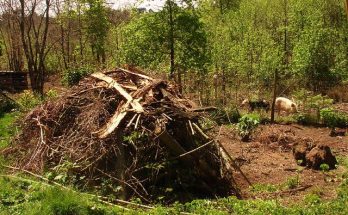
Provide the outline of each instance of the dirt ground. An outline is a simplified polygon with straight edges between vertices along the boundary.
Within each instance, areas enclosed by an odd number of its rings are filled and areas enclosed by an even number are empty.
[[[321,171],[305,168],[298,165],[292,154],[292,147],[294,143],[304,139],[315,144],[324,143],[330,146],[333,153],[338,159],[344,156],[348,156],[348,136],[340,137],[333,137],[329,136],[330,128],[307,127],[299,125],[277,125],[260,125],[251,142],[241,142],[232,127],[228,126],[222,126],[219,139],[231,155],[235,158],[236,162],[252,184],[256,187],[266,187],[270,185],[277,187],[290,184],[289,180],[298,179],[299,183],[295,188],[290,189],[285,186],[275,191],[270,192],[264,191],[258,192],[249,185],[241,173],[235,172],[235,179],[241,191],[242,198],[248,199],[252,198],[271,199],[276,199],[285,204],[291,204],[302,200],[304,196],[311,193],[319,195],[323,199],[331,199],[336,197],[336,189],[342,180],[340,176],[344,173],[345,168],[339,165],[338,168],[325,173]]]

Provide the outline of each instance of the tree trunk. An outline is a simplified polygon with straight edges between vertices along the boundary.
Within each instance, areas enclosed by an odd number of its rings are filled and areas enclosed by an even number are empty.
[[[277,96],[277,92],[278,78],[278,70],[276,69],[274,73],[274,77],[273,92],[272,106],[271,111],[271,123],[274,123],[275,107],[275,101]]]
[[[33,92],[43,96],[44,80],[45,73],[46,69],[45,68],[46,48],[46,44],[48,32],[49,20],[50,0],[45,0],[46,6],[44,13],[41,16],[40,25],[36,26],[36,22],[34,18],[34,14],[36,13],[37,2],[34,2],[34,4],[30,5],[30,13],[26,16],[25,12],[27,9],[28,5],[26,5],[24,0],[20,0],[20,16],[19,23],[22,43],[25,54],[27,61],[31,87]],[[39,32],[42,32],[42,35],[39,35]]]
[[[174,78],[175,66],[175,58],[174,41],[174,28],[173,11],[173,4],[172,0],[168,0],[169,16],[169,34],[170,52],[170,73],[169,78],[172,79]]]

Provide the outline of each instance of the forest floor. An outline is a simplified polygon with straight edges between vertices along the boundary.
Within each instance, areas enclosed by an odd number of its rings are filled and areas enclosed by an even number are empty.
[[[284,205],[295,204],[309,194],[315,194],[319,196],[324,200],[337,198],[336,189],[342,181],[342,174],[347,171],[343,165],[338,165],[338,168],[327,172],[305,168],[298,165],[292,154],[292,145],[300,139],[309,138],[316,144],[322,143],[328,145],[339,162],[345,162],[348,155],[348,136],[338,137],[330,137],[330,128],[301,126],[296,124],[288,125],[275,124],[273,125],[260,125],[251,142],[242,142],[234,130],[232,126],[222,126],[219,139],[233,157],[253,186],[249,185],[244,177],[237,171],[235,175],[235,179],[241,191],[242,199],[276,199]]]

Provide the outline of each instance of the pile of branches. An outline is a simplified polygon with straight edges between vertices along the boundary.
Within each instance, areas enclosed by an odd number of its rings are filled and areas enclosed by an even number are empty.
[[[200,114],[195,108],[193,103],[180,95],[177,85],[162,79],[155,79],[142,73],[121,69],[111,71],[95,73],[84,79],[63,96],[53,101],[49,101],[30,112],[24,120],[21,133],[16,140],[17,155],[17,164],[19,168],[38,173],[49,171],[57,174],[64,169],[66,180],[85,188],[94,188],[107,194],[112,194],[122,199],[139,198],[144,202],[152,202],[162,198],[167,202],[188,200],[199,197],[211,197],[237,194],[231,172],[231,167],[227,159],[226,153],[217,142],[205,135],[199,124]]]

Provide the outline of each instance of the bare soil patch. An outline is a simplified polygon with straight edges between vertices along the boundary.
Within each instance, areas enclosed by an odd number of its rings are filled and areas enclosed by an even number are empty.
[[[333,154],[338,158],[348,156],[348,137],[330,137],[330,128],[307,127],[299,125],[284,125],[276,124],[274,125],[261,125],[255,134],[252,142],[242,142],[232,127],[223,126],[219,139],[229,152],[235,159],[241,169],[255,187],[276,187],[276,190],[268,191],[255,191],[237,171],[235,177],[237,185],[241,188],[242,198],[249,199],[257,198],[268,199],[277,199],[285,204],[292,204],[302,200],[308,194],[317,194],[323,199],[331,199],[336,197],[336,189],[341,182],[341,175],[344,173],[345,169],[342,165],[338,165],[338,168],[325,173],[320,170],[315,170],[299,166],[292,153],[293,144],[304,141],[310,144],[324,144],[330,147]],[[297,186],[291,188],[294,180],[298,180]]]

